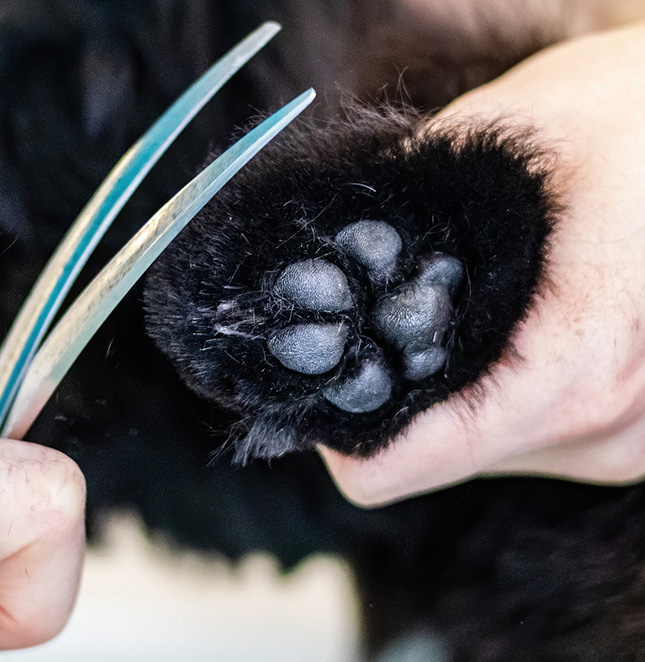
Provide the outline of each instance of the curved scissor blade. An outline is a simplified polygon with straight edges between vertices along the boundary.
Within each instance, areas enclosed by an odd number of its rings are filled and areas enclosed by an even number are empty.
[[[61,380],[92,336],[136,281],[180,231],[223,185],[261,149],[311,103],[315,96],[314,90],[308,90],[261,123],[214,161],[156,213],[144,226],[104,268],[74,302],[53,330],[32,362],[20,387],[2,435],[18,439],[23,437]]]
[[[236,72],[281,29],[277,23],[267,22],[245,38],[216,63],[177,100],[125,154],[110,173],[81,212],[41,274],[0,348],[0,425],[4,419],[27,368],[69,289],[94,249],[118,213],[157,161],[182,130],[232,75]]]

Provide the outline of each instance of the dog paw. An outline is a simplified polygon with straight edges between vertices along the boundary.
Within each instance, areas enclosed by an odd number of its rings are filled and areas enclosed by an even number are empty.
[[[370,413],[388,402],[393,392],[393,373],[399,368],[403,379],[420,381],[443,369],[448,358],[444,343],[454,311],[453,299],[463,279],[463,266],[454,258],[437,253],[421,257],[412,275],[388,292],[388,284],[396,278],[402,246],[401,238],[395,229],[384,221],[361,220],[346,226],[331,241],[362,269],[376,301],[370,308],[369,298],[354,293],[342,268],[326,259],[307,259],[288,265],[276,278],[272,293],[285,307],[299,309],[300,315],[311,314],[311,321],[290,324],[268,333],[266,348],[283,367],[304,375],[321,375],[337,368],[345,353],[361,357],[351,375],[336,375],[333,383],[322,387],[323,398],[347,413]],[[352,334],[354,344],[369,341],[370,350],[361,352],[357,347],[348,346],[349,327],[356,327],[361,320],[359,332]],[[315,321],[318,315],[337,313],[337,320],[324,322]],[[367,306],[367,310],[357,310],[360,305]]]
[[[237,460],[275,456],[321,442],[347,453],[370,454],[398,435],[417,414],[476,381],[498,360],[536,292],[556,206],[548,187],[549,171],[541,151],[534,148],[530,133],[488,127],[477,132],[460,126],[449,132],[421,133],[416,115],[399,115],[390,109],[384,114],[367,111],[350,121],[288,134],[273,142],[202,211],[152,268],[145,295],[149,332],[176,365],[187,384],[203,396],[240,413],[235,432]]]

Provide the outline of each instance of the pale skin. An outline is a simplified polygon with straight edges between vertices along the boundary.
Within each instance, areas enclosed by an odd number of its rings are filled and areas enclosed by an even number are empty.
[[[471,408],[460,395],[420,416],[405,436],[372,460],[349,459],[322,447],[321,452],[341,490],[355,503],[372,507],[482,475],[539,474],[600,483],[625,483],[645,477],[645,360],[645,268],[645,24],[630,28],[562,45],[532,58],[500,79],[457,100],[441,113],[448,121],[458,117],[473,122],[503,116],[521,125],[537,125],[542,139],[556,150],[560,159],[555,176],[568,208],[557,227],[548,267],[548,285],[512,341],[518,356],[507,356],[484,382],[484,396]],[[85,545],[84,528],[85,481],[75,462],[54,450],[24,442],[0,440],[0,650],[42,644],[60,631],[70,615],[78,591]]]
[[[554,180],[567,207],[557,226],[547,270],[547,281],[528,318],[518,328],[512,341],[518,355],[507,355],[482,382],[484,397],[468,406],[468,394],[458,395],[420,415],[406,434],[377,456],[368,460],[346,457],[326,448],[319,449],[339,488],[351,501],[364,506],[381,505],[482,475],[521,474],[552,476],[594,483],[629,483],[645,477],[645,207],[645,23],[629,27],[563,44],[534,56],[495,81],[456,100],[440,114],[450,124],[457,118],[471,124],[499,117],[509,118],[512,123],[537,126],[541,142],[552,147],[559,157]]]
[[[65,625],[75,602],[81,574],[85,547],[84,515],[85,481],[80,469],[71,459],[55,450],[22,441],[0,440],[0,650],[20,648],[45,642],[57,634]]]

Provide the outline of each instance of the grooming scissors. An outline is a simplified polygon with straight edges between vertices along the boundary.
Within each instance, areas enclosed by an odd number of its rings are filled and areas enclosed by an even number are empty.
[[[184,93],[122,157],[81,212],[38,279],[0,348],[0,436],[21,440],[84,347],[123,297],[170,242],[200,210],[240,169],[313,101],[316,92],[309,89],[259,124],[212,162],[176,195],[159,209],[99,273],[72,304],[43,342],[52,321],[70,288],[92,252],[116,216],[159,158],[182,130],[232,75],[236,72],[281,29],[274,21],[262,25],[229,51]]]

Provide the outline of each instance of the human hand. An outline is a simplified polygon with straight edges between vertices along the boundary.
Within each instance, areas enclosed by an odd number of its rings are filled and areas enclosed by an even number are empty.
[[[85,545],[84,521],[85,481],[80,469],[71,459],[55,450],[34,444],[11,440],[0,440],[0,650],[20,648],[45,642],[57,634],[66,623],[75,602],[81,574]]]
[[[346,457],[321,446],[320,451],[341,490],[354,502],[364,505],[382,504],[481,475],[538,474],[599,483],[621,483],[639,480],[645,473],[645,186],[645,24],[562,44],[536,55],[493,82],[459,98],[429,123],[466,119],[469,124],[505,117],[508,124],[537,126],[539,139],[559,157],[554,179],[566,207],[555,230],[542,290],[527,318],[519,326],[504,357],[480,385],[476,395],[467,390],[421,414],[403,437],[373,459]]]

